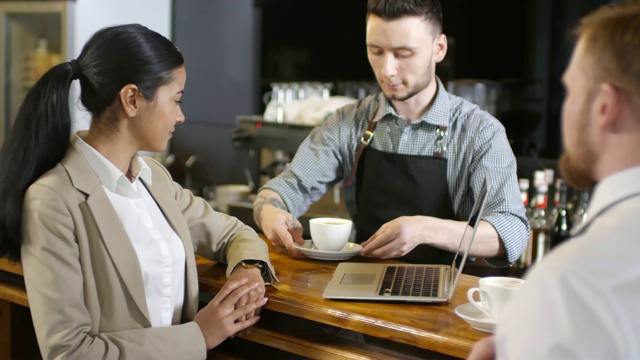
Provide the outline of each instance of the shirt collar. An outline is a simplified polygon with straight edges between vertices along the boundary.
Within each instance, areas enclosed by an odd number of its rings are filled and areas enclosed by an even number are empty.
[[[118,183],[123,181],[130,184],[129,180],[126,177],[119,169],[100,153],[88,144],[82,139],[83,131],[75,133],[72,139],[73,146],[83,155],[94,171],[102,185],[110,191],[115,192]],[[152,184],[151,170],[145,162],[136,154],[130,163],[130,172],[136,181],[140,179],[149,184]]]
[[[450,110],[450,101],[449,96],[444,86],[438,77],[436,77],[437,89],[433,102],[417,122],[422,122],[441,127],[448,127],[450,123],[450,118],[449,114]],[[386,118],[390,119],[395,118],[401,118],[399,116],[386,96],[381,92],[380,92],[377,99],[379,107],[373,118],[374,121],[378,121]],[[386,115],[392,115],[389,117]]]
[[[614,174],[600,181],[595,187],[587,210],[588,216],[586,220],[580,227],[575,230],[574,234],[578,234],[584,229],[601,213],[605,211],[611,206],[617,203],[640,193],[640,182],[637,181],[640,177],[640,165]]]

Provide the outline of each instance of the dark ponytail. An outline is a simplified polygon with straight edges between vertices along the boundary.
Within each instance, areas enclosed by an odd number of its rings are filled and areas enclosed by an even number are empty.
[[[32,183],[62,160],[68,148],[71,134],[71,123],[69,103],[69,87],[74,79],[80,79],[81,101],[84,107],[96,118],[115,102],[119,92],[126,84],[136,84],[147,99],[153,99],[158,88],[172,81],[171,72],[184,63],[183,57],[177,48],[165,37],[139,24],[130,24],[105,28],[95,33],[85,45],[77,60],[57,65],[44,74],[28,93],[19,109],[16,119],[0,151],[0,256],[7,255],[16,261],[20,256],[20,234],[23,200],[26,191]]]
[[[20,252],[20,229],[23,198],[28,187],[39,177],[54,166],[63,158],[69,142],[71,127],[69,104],[69,89],[72,78],[72,70],[69,63],[63,63],[52,68],[41,77],[27,94],[19,109],[13,125],[0,151],[0,198],[2,202],[0,206],[0,256],[8,255],[12,260],[18,260]]]

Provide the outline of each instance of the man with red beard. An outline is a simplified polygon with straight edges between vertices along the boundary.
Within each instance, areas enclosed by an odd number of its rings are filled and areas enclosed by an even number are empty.
[[[294,244],[303,244],[301,227],[295,218],[305,213],[310,205],[338,183],[344,182],[344,201],[355,227],[355,241],[362,244],[362,255],[383,259],[394,258],[409,262],[451,264],[465,225],[475,203],[486,173],[490,173],[492,186],[487,207],[487,215],[483,217],[469,254],[487,259],[494,266],[505,266],[515,261],[526,247],[530,230],[517,187],[516,163],[503,127],[497,119],[463,98],[449,94],[435,74],[436,64],[444,59],[447,49],[447,38],[442,32],[442,10],[438,0],[369,0],[367,9],[366,46],[368,59],[382,92],[342,108],[313,130],[300,146],[289,168],[262,188],[254,203],[254,219],[271,242],[293,254],[298,254]]]
[[[561,173],[568,183],[577,188],[594,188],[587,221],[574,231],[572,239],[555,249],[527,274],[526,282],[497,319],[496,335],[477,342],[469,359],[640,359],[640,229],[640,92],[640,1],[632,1],[605,6],[586,16],[576,29],[577,43],[570,62],[562,79],[566,89],[562,118],[562,127],[565,150],[560,162]]]

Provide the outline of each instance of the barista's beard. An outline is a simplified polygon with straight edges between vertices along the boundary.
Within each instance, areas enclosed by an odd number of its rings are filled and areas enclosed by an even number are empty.
[[[595,185],[596,181],[592,171],[598,159],[596,151],[594,151],[593,146],[588,139],[588,131],[589,115],[588,108],[585,104],[581,110],[576,129],[577,143],[579,148],[570,153],[566,149],[559,160],[559,169],[563,179],[567,182],[567,184],[575,189],[590,189]]]
[[[587,167],[588,162],[577,160],[565,152],[560,158],[559,163],[559,167],[562,177],[568,185],[577,190],[586,189],[590,189],[595,185],[595,181]]]
[[[435,81],[434,77],[432,70],[433,63],[431,63],[424,74],[424,76],[418,80],[418,81],[415,85],[411,87],[405,95],[399,96],[397,95],[387,96],[388,99],[395,101],[405,101],[411,98],[420,92],[427,88],[431,81]]]
[[[395,95],[390,97],[391,100],[398,101],[405,101],[411,98],[423,90],[427,87],[430,81],[430,77],[428,74],[426,79],[422,79],[422,81],[414,86],[408,91],[406,95],[400,97]]]

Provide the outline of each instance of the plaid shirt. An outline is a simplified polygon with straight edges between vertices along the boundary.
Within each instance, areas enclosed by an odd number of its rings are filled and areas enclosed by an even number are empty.
[[[489,170],[492,182],[492,187],[486,207],[486,215],[482,218],[495,228],[506,249],[506,258],[487,259],[493,266],[502,266],[515,261],[526,248],[530,229],[519,193],[516,171],[516,160],[508,142],[504,128],[497,119],[466,100],[448,93],[438,78],[438,89],[433,103],[417,121],[409,122],[399,116],[383,94],[372,95],[358,102],[341,108],[323,123],[312,130],[308,136],[301,144],[288,168],[277,177],[271,180],[263,187],[273,190],[281,196],[290,212],[297,216],[306,213],[311,203],[319,199],[333,186],[347,179],[353,166],[357,144],[373,115],[378,122],[370,146],[380,151],[410,155],[433,155],[438,141],[438,128],[447,127],[447,133],[444,138],[446,149],[443,156],[447,158],[447,179],[451,201],[457,220],[466,221],[470,215],[477,194],[482,184],[485,171]],[[344,188],[344,201],[350,216],[356,216],[355,183]]]

